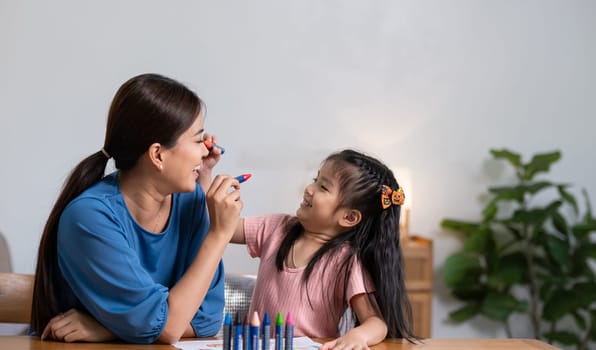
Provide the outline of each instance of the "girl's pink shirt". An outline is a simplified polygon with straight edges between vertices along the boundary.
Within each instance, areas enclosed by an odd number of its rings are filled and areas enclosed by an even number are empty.
[[[260,257],[260,261],[256,283],[251,303],[250,316],[256,310],[262,319],[266,311],[271,319],[271,328],[274,333],[276,316],[278,312],[282,313],[285,320],[290,311],[294,322],[294,336],[306,336],[320,338],[339,337],[338,325],[352,297],[359,294],[375,292],[370,279],[366,275],[366,289],[362,270],[358,259],[353,263],[344,301],[342,291],[337,291],[330,296],[338,278],[342,278],[342,274],[338,271],[340,262],[348,253],[347,246],[336,256],[323,258],[311,274],[308,285],[308,297],[302,279],[305,268],[290,268],[284,263],[283,271],[278,271],[275,265],[275,261],[278,249],[288,229],[288,222],[296,218],[282,213],[264,216],[247,217],[244,221],[245,238],[248,252],[253,257]],[[342,281],[339,288],[343,287]]]

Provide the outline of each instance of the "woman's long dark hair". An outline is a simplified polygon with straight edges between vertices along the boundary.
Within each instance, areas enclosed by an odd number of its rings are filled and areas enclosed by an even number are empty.
[[[399,186],[391,170],[379,160],[357,151],[348,149],[330,155],[323,162],[332,166],[338,179],[341,190],[339,208],[358,209],[362,214],[362,221],[350,230],[326,242],[315,254],[306,267],[303,277],[306,286],[315,266],[327,255],[338,253],[347,245],[351,254],[347,254],[338,267],[331,266],[340,278],[336,278],[336,286],[331,291],[343,291],[345,300],[346,287],[350,277],[350,271],[354,262],[353,255],[357,257],[370,277],[375,289],[374,295],[369,294],[373,305],[378,305],[379,310],[388,328],[387,338],[404,338],[410,341],[420,339],[412,331],[412,311],[406,290],[399,230],[400,205],[393,205],[386,209],[381,207],[381,189],[383,184],[397,190]],[[290,226],[288,234],[283,239],[276,257],[276,268],[281,271],[293,245],[303,232],[303,226],[298,222]],[[323,274],[328,266],[322,266]]]
[[[147,151],[150,145],[157,142],[167,147],[174,146],[179,136],[193,124],[204,105],[198,96],[181,83],[158,74],[143,74],[132,78],[123,84],[114,96],[109,112],[103,149],[114,159],[115,167],[123,172],[133,168],[140,156]],[[57,235],[60,218],[65,208],[72,200],[101,179],[104,175],[108,158],[102,151],[98,151],[80,162],[69,175],[59,196],[51,211],[43,231],[38,252],[31,318],[31,329],[39,336],[51,318],[66,310],[62,310],[61,302],[67,287],[58,266]]]

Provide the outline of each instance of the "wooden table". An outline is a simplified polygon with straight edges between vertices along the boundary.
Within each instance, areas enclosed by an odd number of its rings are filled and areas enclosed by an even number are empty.
[[[412,345],[405,341],[399,340],[387,340],[379,344],[372,347],[373,350],[454,350],[471,349],[494,350],[557,350],[558,348],[537,340],[531,339],[426,339],[423,344]],[[105,350],[109,349],[126,350],[172,350],[177,348],[169,345],[165,345],[151,344],[147,345],[112,343],[65,343],[49,341],[41,341],[38,337],[18,336],[0,336],[0,349],[13,350],[72,350],[76,349],[89,350]]]

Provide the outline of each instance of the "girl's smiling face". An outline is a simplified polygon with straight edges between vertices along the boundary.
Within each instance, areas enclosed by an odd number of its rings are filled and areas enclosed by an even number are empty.
[[[340,232],[340,228],[338,219],[342,214],[338,207],[341,199],[341,190],[338,179],[331,164],[327,161],[321,168],[316,178],[305,188],[303,200],[296,212],[298,218],[306,230],[314,232],[325,233],[326,235],[335,236]]]

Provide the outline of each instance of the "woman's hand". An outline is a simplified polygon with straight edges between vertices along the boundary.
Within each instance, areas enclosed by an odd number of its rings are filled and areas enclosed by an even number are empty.
[[[207,156],[208,157],[203,158],[203,163],[201,168],[200,175],[197,181],[202,188],[205,193],[207,192],[211,184],[212,171],[215,166],[219,161],[221,157],[222,153],[220,149],[216,147],[212,147]],[[205,141],[209,141],[216,144],[216,136],[209,134],[204,134],[203,139]]]
[[[240,185],[238,181],[230,176],[224,175],[217,175],[213,180],[206,194],[207,198],[207,205],[209,213],[211,230],[219,234],[225,234],[229,242],[236,229],[243,203],[240,197]]]
[[[222,152],[220,148],[214,146],[209,152],[208,156],[203,159],[203,169],[210,172],[220,160],[222,155]],[[217,139],[215,135],[205,133],[203,137],[203,141],[209,141],[213,144],[217,144]]]
[[[41,335],[41,339],[52,339],[65,342],[74,342],[78,341],[87,342],[103,342],[116,339],[116,336],[89,315],[81,312],[75,309],[69,309],[66,313],[60,314],[52,318],[48,323]]]

